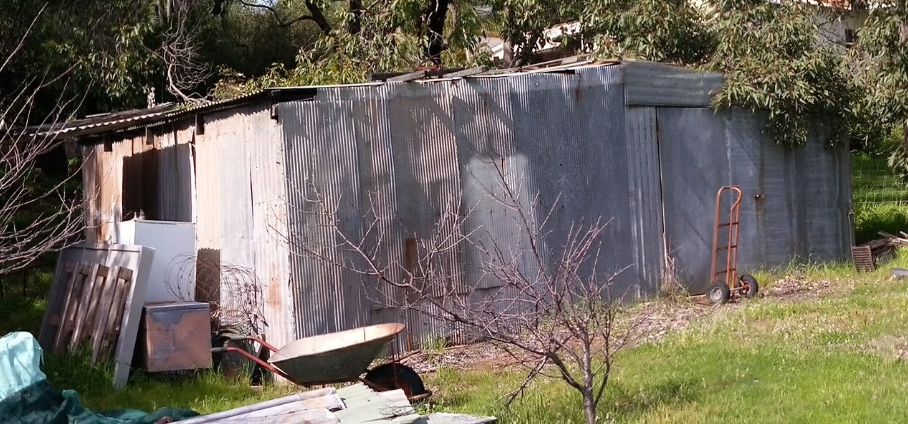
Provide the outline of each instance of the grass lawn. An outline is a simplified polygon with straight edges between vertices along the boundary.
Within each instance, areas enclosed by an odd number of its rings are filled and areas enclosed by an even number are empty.
[[[857,243],[863,243],[878,238],[877,232],[881,230],[898,235],[898,231],[908,231],[908,184],[900,180],[898,176],[888,168],[885,160],[861,154],[852,156],[853,201],[855,212],[855,235]]]
[[[908,410],[908,282],[892,281],[887,268],[871,274],[856,274],[848,264],[835,264],[756,274],[766,286],[767,297],[708,309],[683,329],[671,333],[659,342],[643,344],[622,353],[600,412],[604,422],[639,423],[743,423],[902,422]],[[282,396],[297,390],[292,387],[270,386],[255,391],[239,380],[231,380],[209,370],[184,377],[153,376],[140,371],[132,375],[128,389],[115,394],[110,388],[110,367],[91,367],[82,356],[58,358],[48,356],[46,369],[49,379],[57,388],[79,390],[87,407],[96,410],[131,408],[149,411],[162,407],[190,408],[206,414]],[[582,423],[578,397],[561,382],[540,380],[508,411],[503,410],[498,399],[519,383],[521,376],[517,371],[479,365],[468,369],[441,368],[424,377],[435,394],[422,410],[497,415],[503,423]],[[779,297],[772,295],[772,283],[785,275],[817,289]],[[23,314],[40,317],[40,304],[17,303]],[[908,254],[902,253],[890,266],[908,267]]]
[[[821,294],[809,293],[780,298],[768,297],[715,308],[686,328],[657,343],[642,345],[622,353],[600,413],[605,422],[640,423],[746,423],[903,422],[908,414],[908,322],[908,282],[892,281],[887,270],[856,276],[846,264],[810,268],[795,276],[823,287]],[[500,411],[496,400],[519,381],[520,375],[513,372],[485,369],[466,371],[443,369],[430,379],[437,392],[431,408],[483,414],[498,414],[504,423],[581,423],[582,419],[578,398],[561,382],[541,381],[508,412]],[[902,255],[894,265],[908,266],[908,255]],[[759,275],[766,283],[774,280],[769,272]]]

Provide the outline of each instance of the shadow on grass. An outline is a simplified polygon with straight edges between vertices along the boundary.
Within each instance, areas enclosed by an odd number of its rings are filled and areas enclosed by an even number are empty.
[[[37,336],[40,328],[44,313],[46,303],[44,299],[24,298],[16,296],[7,296],[0,299],[0,336],[17,331],[27,331]]]
[[[581,397],[579,392],[557,379],[537,379],[524,394],[507,407],[503,398],[510,390],[519,386],[523,375],[515,370],[507,371],[500,370],[480,372],[473,370],[467,372],[443,369],[440,374],[433,376],[430,385],[437,392],[424,407],[423,412],[444,411],[496,416],[501,424],[520,423],[584,423]],[[649,382],[641,386],[637,380],[624,385],[619,379],[611,381],[599,407],[599,414],[605,422],[627,422],[660,408],[677,406],[696,401],[703,395],[699,390],[703,388],[695,380],[678,377]]]
[[[641,389],[633,389],[617,383],[612,383],[608,397],[604,400],[605,405],[599,409],[607,412],[610,416],[618,418],[623,417],[634,417],[643,415],[652,410],[667,406],[674,406],[697,401],[701,395],[698,389],[703,388],[693,380],[686,380],[674,379],[669,381],[663,381],[651,386],[647,386]]]
[[[268,386],[261,390],[254,390],[247,381],[240,378],[231,379],[223,376],[215,370],[199,370],[183,375],[151,374],[140,369],[131,371],[127,387],[121,391],[114,391],[112,385],[113,367],[111,363],[92,365],[89,352],[82,351],[76,354],[56,356],[46,355],[45,373],[53,386],[59,390],[74,390],[79,393],[86,407],[98,412],[123,409],[136,409],[149,412],[165,407],[192,409],[203,414],[217,412],[282,396],[300,390],[292,386]]]

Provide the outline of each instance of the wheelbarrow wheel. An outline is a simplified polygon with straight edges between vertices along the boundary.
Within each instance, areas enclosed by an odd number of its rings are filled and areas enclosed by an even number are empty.
[[[745,298],[752,298],[757,295],[759,290],[759,286],[756,279],[752,276],[748,275],[742,275],[740,278],[740,283],[742,286],[742,293]]]
[[[727,284],[723,282],[719,282],[712,285],[708,290],[706,294],[708,300],[710,304],[714,305],[723,304],[729,300],[730,296],[730,290]]]
[[[426,393],[423,381],[417,373],[410,367],[397,363],[389,363],[377,367],[371,370],[365,375],[364,379],[373,385],[377,387],[376,390],[383,391],[387,391],[399,389],[403,390],[407,397],[410,398],[422,395]],[[381,388],[385,390],[377,389]]]

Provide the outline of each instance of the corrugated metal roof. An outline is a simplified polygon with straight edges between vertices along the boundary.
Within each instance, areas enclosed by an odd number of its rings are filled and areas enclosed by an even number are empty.
[[[135,129],[147,125],[170,121],[195,114],[212,112],[242,105],[257,100],[265,98],[286,99],[298,99],[313,95],[317,91],[312,87],[283,87],[266,89],[227,100],[207,102],[177,104],[169,103],[151,108],[106,114],[95,115],[61,124],[28,127],[24,131],[28,136],[37,137],[72,138],[83,136]]]
[[[377,87],[390,83],[382,82],[371,82],[358,84],[286,87],[268,88],[231,99],[219,101],[176,104],[168,103],[150,108],[95,115],[61,124],[43,125],[28,127],[23,131],[30,137],[75,138],[115,132],[135,130],[144,126],[160,124],[193,115],[231,108],[261,99],[270,98],[281,101],[302,99],[314,95],[320,90],[356,87]],[[615,65],[622,62],[618,60],[594,61],[579,56],[527,66],[510,70],[492,70],[484,73],[462,77],[447,78],[443,77],[415,80],[415,82],[427,83],[464,78],[503,78],[532,73],[560,72],[582,68]]]

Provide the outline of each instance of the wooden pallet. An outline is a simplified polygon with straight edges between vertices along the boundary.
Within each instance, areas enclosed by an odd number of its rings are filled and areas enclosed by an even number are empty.
[[[75,263],[69,262],[64,264],[64,270],[66,274],[62,307],[59,311],[52,311],[51,321],[57,328],[53,345],[54,352],[58,354],[68,351],[74,351],[82,346],[91,347],[93,364],[111,357],[118,340],[128,294],[133,284],[133,270],[116,266],[110,267],[98,264]]]
[[[871,246],[867,245],[852,246],[852,258],[856,268],[858,271],[871,272],[875,270],[875,264]]]

